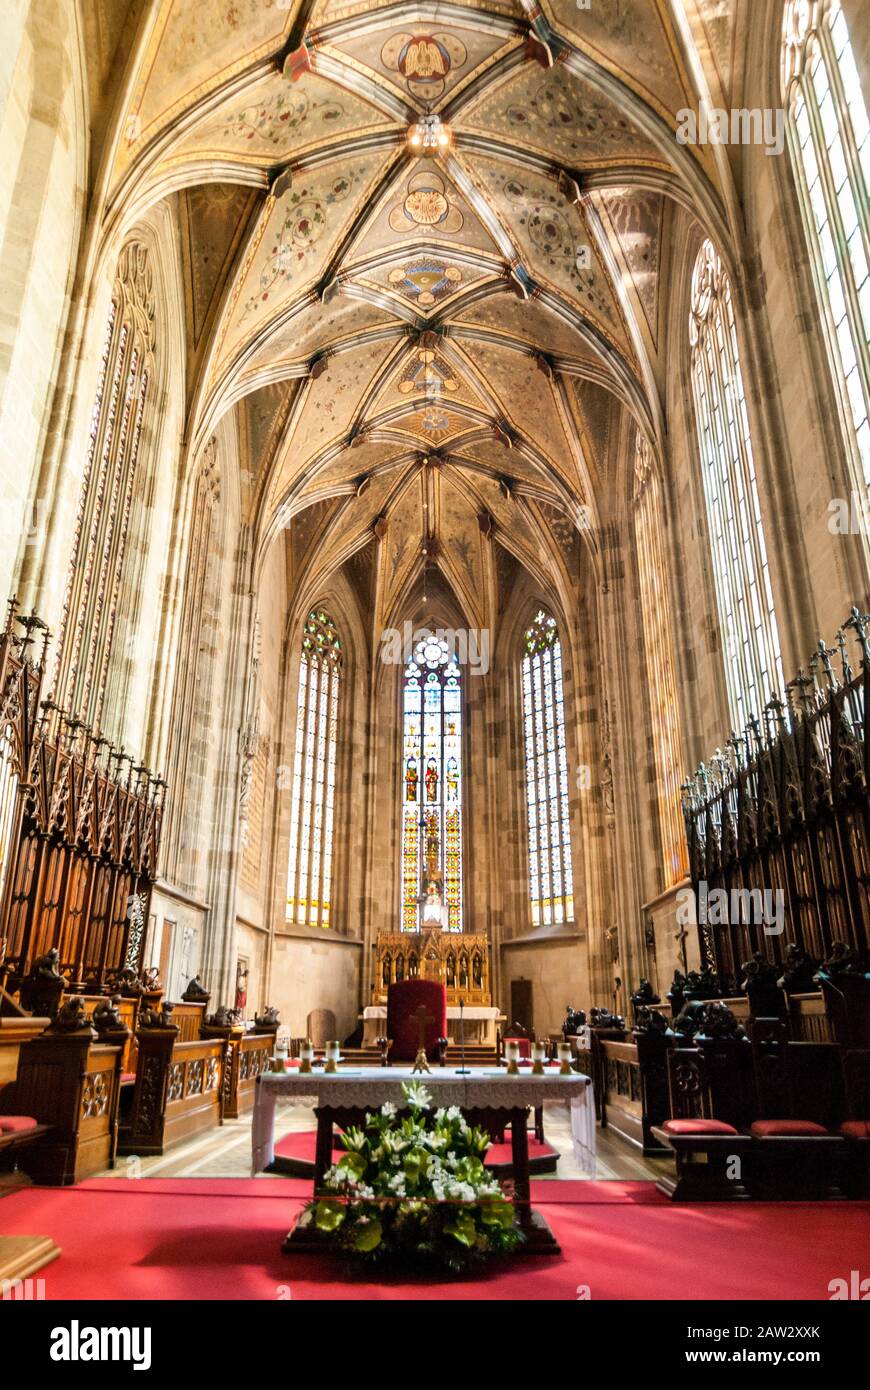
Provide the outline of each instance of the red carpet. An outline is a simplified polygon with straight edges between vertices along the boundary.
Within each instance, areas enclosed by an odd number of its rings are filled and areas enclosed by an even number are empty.
[[[829,1281],[870,1265],[870,1203],[679,1206],[662,1201],[634,1200],[631,1189],[649,1184],[535,1182],[534,1199],[564,1247],[561,1258],[513,1259],[472,1280],[424,1280],[412,1285],[396,1276],[347,1275],[341,1262],[318,1256],[282,1256],[279,1244],[302,1204],[301,1184],[280,1179],[221,1181],[122,1179],[88,1183],[72,1190],[27,1189],[0,1200],[0,1230],[5,1234],[50,1234],[61,1247],[63,1255],[42,1273],[47,1299],[279,1299],[311,1299],[575,1300],[579,1286],[588,1286],[593,1300],[670,1299],[829,1299]],[[611,1186],[620,1189],[614,1200],[605,1194]]]

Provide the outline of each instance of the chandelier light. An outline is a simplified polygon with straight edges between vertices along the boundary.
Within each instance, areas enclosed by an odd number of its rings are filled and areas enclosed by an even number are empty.
[[[450,142],[450,136],[448,128],[442,123],[440,117],[434,113],[422,117],[408,129],[408,142],[414,149],[427,150],[445,150]]]

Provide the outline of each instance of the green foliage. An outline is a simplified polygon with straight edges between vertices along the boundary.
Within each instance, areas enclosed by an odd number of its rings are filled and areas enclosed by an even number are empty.
[[[349,1129],[341,1138],[345,1152],[324,1179],[333,1196],[318,1198],[306,1207],[308,1218],[341,1249],[368,1260],[398,1259],[438,1264],[458,1272],[490,1256],[514,1251],[523,1239],[513,1206],[482,1162],[491,1143],[485,1131],[469,1125],[456,1107],[432,1111],[432,1097],[421,1082],[403,1086],[407,1108],[400,1113],[390,1103],[366,1117],[365,1127]]]

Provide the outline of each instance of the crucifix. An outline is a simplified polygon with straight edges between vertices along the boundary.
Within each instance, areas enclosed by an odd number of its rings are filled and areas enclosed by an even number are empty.
[[[681,960],[684,974],[687,973],[688,968],[687,963],[687,955],[686,940],[689,934],[687,927],[682,924],[674,934]]]
[[[412,1016],[417,1023],[418,1033],[418,1044],[416,1056],[412,1069],[412,1073],[430,1073],[426,1052],[426,1025],[436,1020],[427,1014],[425,1006],[421,1004]]]

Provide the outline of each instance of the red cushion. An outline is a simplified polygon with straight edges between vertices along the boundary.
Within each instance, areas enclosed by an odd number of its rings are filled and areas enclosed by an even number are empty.
[[[25,1132],[37,1127],[37,1121],[31,1117],[25,1116],[14,1116],[0,1115],[0,1133],[12,1133]]]
[[[840,1128],[840,1133],[846,1137],[853,1139],[870,1139],[870,1120],[851,1120],[843,1123]]]
[[[134,1073],[126,1072],[121,1074],[120,1083],[122,1085],[126,1085],[134,1083],[136,1079],[136,1074]]]
[[[737,1135],[738,1131],[732,1126],[724,1122],[714,1119],[693,1118],[691,1119],[672,1119],[664,1122],[661,1128],[667,1133],[675,1135]]]
[[[386,1035],[393,1040],[390,1058],[392,1062],[412,1062],[417,1054],[419,1027],[415,1015],[422,1004],[429,1020],[426,1024],[425,1032],[427,1057],[429,1061],[437,1060],[437,1039],[447,1034],[447,1007],[445,986],[436,981],[412,979],[391,984],[388,990]]]
[[[762,1120],[751,1123],[751,1133],[757,1138],[772,1137],[802,1137],[825,1136],[829,1133],[824,1127],[813,1122],[801,1120]]]
[[[519,1057],[522,1059],[531,1059],[531,1042],[528,1038],[510,1037],[505,1037],[502,1044],[515,1043],[519,1044]]]

